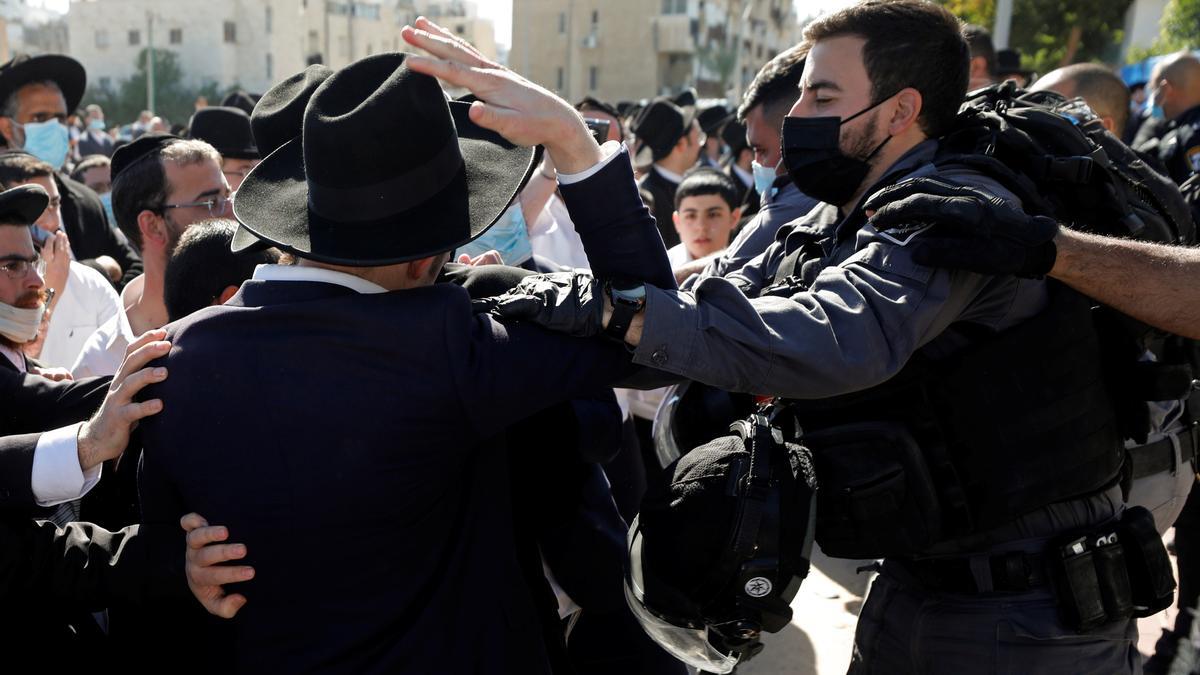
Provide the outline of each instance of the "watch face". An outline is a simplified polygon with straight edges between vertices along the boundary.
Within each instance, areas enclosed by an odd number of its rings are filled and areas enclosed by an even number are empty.
[[[632,302],[637,302],[645,299],[646,293],[644,285],[638,283],[638,285],[625,288],[619,288],[615,285],[611,286],[612,297]]]

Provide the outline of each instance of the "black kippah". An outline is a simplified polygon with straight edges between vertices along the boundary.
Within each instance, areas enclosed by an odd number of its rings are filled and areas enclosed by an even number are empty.
[[[127,168],[146,156],[161,149],[175,140],[181,140],[178,136],[159,132],[145,134],[129,143],[118,148],[113,154],[111,160],[111,179],[115,181],[119,174]]]

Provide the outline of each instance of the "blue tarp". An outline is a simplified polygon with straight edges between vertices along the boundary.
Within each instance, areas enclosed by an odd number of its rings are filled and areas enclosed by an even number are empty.
[[[1161,55],[1148,58],[1138,63],[1127,65],[1121,68],[1119,73],[1124,82],[1128,85],[1148,82],[1154,67],[1164,56]],[[1200,49],[1192,51],[1196,56],[1200,58]]]

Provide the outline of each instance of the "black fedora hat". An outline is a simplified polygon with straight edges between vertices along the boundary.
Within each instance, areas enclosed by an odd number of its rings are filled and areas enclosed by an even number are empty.
[[[535,150],[514,145],[468,120],[469,105],[446,101],[436,79],[408,69],[405,54],[391,53],[365,58],[334,73],[317,88],[305,110],[301,138],[291,140],[270,154],[246,177],[233,204],[236,218],[255,236],[302,258],[350,266],[374,266],[400,263],[448,251],[479,236],[503,214],[535,168]]]
[[[25,184],[0,192],[0,222],[23,224],[32,224],[39,218],[46,208],[49,202],[49,197],[47,193],[41,186],[34,184]]]
[[[225,158],[242,159],[256,159],[261,158],[252,133],[250,116],[241,109],[236,107],[210,106],[195,112],[189,124],[189,138],[206,141],[211,145]]]
[[[1029,79],[1035,75],[1035,70],[1022,68],[1022,55],[1018,50],[1009,48],[998,50],[996,56],[996,75],[1001,76],[1012,74],[1016,74]]]
[[[237,90],[225,96],[221,103],[221,107],[232,107],[239,108],[248,114],[251,114],[259,98],[255,95],[246,92],[242,90]]]
[[[335,71],[321,64],[314,64],[275,85],[261,97],[250,116],[252,135],[259,151],[265,157],[289,141],[301,135],[305,109],[314,92]],[[240,225],[231,243],[231,248],[235,253],[257,246],[268,246]]]
[[[716,104],[703,109],[699,113],[696,118],[705,134],[711,137],[716,137],[722,128],[733,116],[729,110],[723,104]]]
[[[682,108],[667,98],[661,97],[653,100],[640,112],[632,127],[632,131],[638,139],[635,160],[639,166],[645,166],[666,156],[680,139],[689,132],[694,116],[694,108],[690,107]]]
[[[80,62],[68,56],[57,54],[51,54],[35,56],[20,54],[8,62],[0,66],[0,104],[6,101],[23,86],[32,82],[47,81],[55,82],[62,91],[68,111],[77,109],[82,98],[87,85],[86,71]]]
[[[695,107],[698,99],[696,90],[692,86],[682,90],[681,92],[671,99],[674,104],[682,108]]]

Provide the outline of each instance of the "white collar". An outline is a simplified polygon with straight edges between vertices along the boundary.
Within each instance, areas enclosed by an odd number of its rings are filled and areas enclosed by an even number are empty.
[[[749,186],[753,185],[754,181],[753,173],[744,170],[736,164],[730,164],[731,168],[744,185]]]
[[[0,352],[18,371],[23,373],[28,372],[27,368],[27,364],[22,353],[5,345],[0,344]]]
[[[353,275],[324,268],[294,265],[264,265],[256,266],[253,279],[267,281],[298,281],[328,283],[342,286],[363,294],[387,293],[388,290],[370,281]]]
[[[674,183],[678,184],[682,182],[683,178],[680,174],[675,173],[662,167],[658,164],[654,164],[653,167],[660,175]]]

